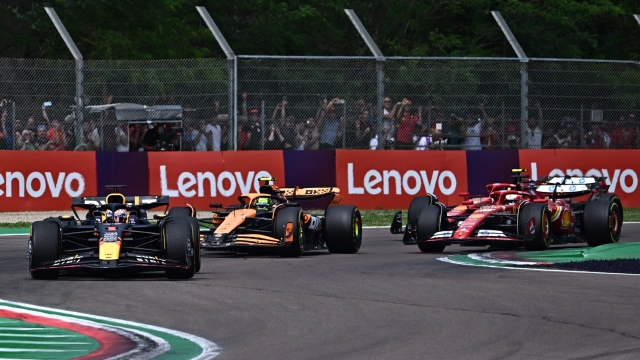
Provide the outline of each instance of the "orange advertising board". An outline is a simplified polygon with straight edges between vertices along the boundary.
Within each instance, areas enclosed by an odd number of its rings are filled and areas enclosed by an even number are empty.
[[[341,191],[342,199],[341,204],[353,204],[362,209],[406,209],[414,197],[430,193],[434,194],[445,204],[457,204],[461,199],[458,194],[467,191],[467,168],[465,151],[423,151],[401,150],[387,151],[355,150],[336,150],[336,182]]]
[[[575,176],[587,176],[606,177],[610,186],[609,191],[618,195],[621,199],[624,207],[640,207],[640,190],[638,186],[638,175],[640,171],[640,150],[580,150],[558,149],[556,150],[523,150],[519,151],[520,166],[529,170],[534,179],[544,176],[562,176],[566,175]]]
[[[284,186],[284,163],[282,151],[239,151],[235,152],[148,152],[149,180],[149,194],[171,196],[171,206],[183,205],[187,203],[194,205],[198,209],[208,209],[211,202],[220,203],[224,206],[239,204],[238,196],[244,193],[257,192],[259,187],[259,177],[273,177],[277,178],[276,185]]]
[[[0,211],[59,210],[71,209],[71,197],[97,195],[96,166],[95,152],[39,151],[0,151],[0,205]]]

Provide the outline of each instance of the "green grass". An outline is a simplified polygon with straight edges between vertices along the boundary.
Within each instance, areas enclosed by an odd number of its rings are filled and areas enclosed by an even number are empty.
[[[0,223],[0,228],[30,228],[31,224],[30,222],[26,222],[22,221],[23,222],[5,223]]]
[[[360,210],[362,218],[363,226],[390,226],[393,217],[398,210],[387,210],[380,209],[376,210]],[[624,208],[624,220],[628,222],[640,222],[640,208]],[[29,228],[32,223],[26,222],[17,222],[13,223],[0,223],[0,228]],[[403,215],[403,224],[406,224],[407,209],[402,209]]]

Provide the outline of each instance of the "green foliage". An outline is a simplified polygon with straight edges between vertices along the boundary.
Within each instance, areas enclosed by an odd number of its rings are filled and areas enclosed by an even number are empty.
[[[237,54],[294,55],[371,55],[344,13],[343,8],[353,8],[386,56],[515,56],[490,13],[492,9],[500,11],[529,57],[617,59],[640,59],[640,28],[631,14],[640,13],[640,3],[634,0],[421,0],[374,0],[370,1],[354,0],[293,0],[287,1],[265,0],[153,0],[5,0],[0,3],[0,57],[29,58],[70,58],[69,53],[42,7],[51,6],[55,9],[86,59],[144,59],[224,57],[213,37],[195,10],[195,6],[205,6]]]

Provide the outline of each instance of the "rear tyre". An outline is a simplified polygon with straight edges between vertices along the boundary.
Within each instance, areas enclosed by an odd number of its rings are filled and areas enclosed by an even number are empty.
[[[193,212],[191,208],[186,206],[179,206],[175,207],[172,207],[168,212],[168,216],[181,217],[196,217],[194,216],[196,215],[191,213]]]
[[[437,205],[428,205],[421,208],[417,214],[416,233],[419,248],[422,252],[429,253],[435,253],[442,252],[446,246],[443,242],[424,242],[440,230],[442,208]]]
[[[325,229],[323,237],[330,253],[355,253],[359,251],[362,241],[362,222],[360,213],[356,206],[350,205],[344,205],[329,207],[326,212],[325,223]]]
[[[162,235],[165,245],[165,257],[170,260],[177,261],[186,268],[174,268],[165,270],[166,276],[170,279],[188,279],[193,277],[195,273],[194,245],[195,243],[193,237],[191,224],[183,218],[169,218],[164,221]]]
[[[519,233],[525,236],[524,242],[524,246],[526,250],[540,251],[548,248],[551,242],[551,226],[550,213],[546,205],[541,203],[529,203],[521,207],[519,217]]]
[[[59,246],[60,228],[57,222],[50,221],[37,221],[32,224],[32,234],[30,239],[31,255],[29,262],[30,273],[33,279],[57,279],[59,276],[59,269],[48,269],[30,270],[35,267],[39,267],[43,263],[58,260],[60,256],[59,251]]]
[[[618,201],[613,200],[600,200],[587,202],[584,209],[583,216],[582,231],[589,246],[597,246],[612,243],[617,243],[619,240],[623,220],[622,209]]]
[[[304,242],[303,219],[302,210],[298,207],[285,207],[278,210],[275,215],[274,224],[274,237],[278,239],[284,239],[285,243],[284,247],[280,251],[280,255],[283,257],[298,257],[302,255],[304,251]],[[288,243],[286,241],[287,238],[292,238],[292,241]]]

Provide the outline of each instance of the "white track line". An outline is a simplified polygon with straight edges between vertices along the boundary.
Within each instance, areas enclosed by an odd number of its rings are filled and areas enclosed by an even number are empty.
[[[588,274],[616,275],[636,276],[640,276],[640,274],[615,273],[603,272],[576,271],[567,270],[549,269],[526,268],[522,267],[509,267],[505,266],[485,265],[473,264],[452,260],[447,257],[441,257],[436,260],[459,265],[482,267],[495,268],[501,269],[524,270],[532,271],[553,272],[571,273]]]

